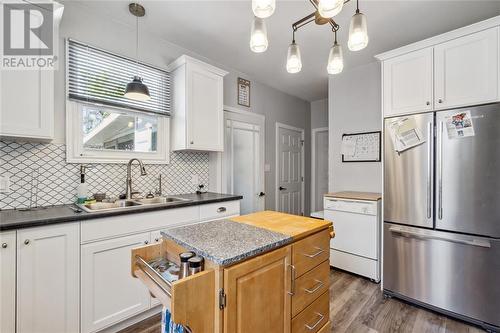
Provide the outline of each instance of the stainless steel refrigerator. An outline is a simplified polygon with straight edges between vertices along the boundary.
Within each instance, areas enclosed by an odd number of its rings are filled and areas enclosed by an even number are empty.
[[[465,108],[386,119],[384,138],[384,221],[383,286],[386,295],[395,296],[467,321],[478,324],[491,331],[500,332],[500,103],[482,106]],[[395,151],[395,143],[389,129],[394,121],[410,118],[425,142],[412,148],[399,152]],[[474,136],[450,137],[449,131],[450,117],[464,111],[472,123]]]

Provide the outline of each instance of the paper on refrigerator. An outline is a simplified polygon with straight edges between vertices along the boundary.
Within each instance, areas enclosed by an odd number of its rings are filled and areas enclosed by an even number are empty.
[[[389,124],[389,130],[391,138],[392,139],[395,151],[402,152],[413,147],[420,145],[426,141],[415,121],[413,118],[405,118],[394,121]]]
[[[474,136],[475,134],[474,128],[470,111],[461,111],[450,116],[446,117],[446,126],[449,139],[453,139],[471,136]]]

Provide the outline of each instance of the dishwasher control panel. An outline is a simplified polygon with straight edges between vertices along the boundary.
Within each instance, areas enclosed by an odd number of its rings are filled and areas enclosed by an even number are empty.
[[[354,200],[347,199],[329,198],[325,198],[324,209],[329,210],[343,211],[348,212],[367,215],[377,215],[377,202],[370,201]]]

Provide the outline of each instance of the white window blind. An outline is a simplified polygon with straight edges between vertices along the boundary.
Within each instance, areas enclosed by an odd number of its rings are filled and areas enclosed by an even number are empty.
[[[171,92],[170,87],[170,76],[168,72],[140,62],[76,41],[68,38],[67,57],[67,83],[68,99],[96,103],[116,107],[120,107],[164,115],[170,115]],[[149,101],[136,101],[124,97],[125,88],[134,75],[139,75],[149,90],[151,98]]]

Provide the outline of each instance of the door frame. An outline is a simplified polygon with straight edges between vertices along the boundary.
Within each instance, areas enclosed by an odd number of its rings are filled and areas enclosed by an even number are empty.
[[[275,210],[279,212],[279,176],[278,178],[279,172],[279,128],[293,130],[301,133],[302,146],[301,153],[301,175],[302,179],[301,192],[302,192],[301,199],[301,211],[304,215],[305,199],[305,162],[304,149],[305,129],[296,127],[285,124],[284,123],[276,122],[275,129]]]
[[[226,130],[225,118],[226,112],[236,115],[240,115],[251,118],[254,122],[254,124],[260,126],[260,132],[261,136],[259,141],[260,149],[260,171],[259,169],[260,177],[260,187],[262,192],[266,193],[265,186],[265,120],[265,116],[261,114],[257,114],[249,111],[234,107],[224,106],[224,117],[223,115],[224,123],[223,127],[224,131],[224,145],[225,143],[225,128]],[[226,171],[224,165],[225,151],[220,154],[221,168],[221,178],[220,180],[221,184],[222,192],[226,192],[228,188]],[[259,204],[260,207],[263,211],[265,208],[265,196]]]
[[[327,132],[328,134],[329,128],[327,127],[322,127],[320,128],[315,128],[311,130],[311,213],[315,211],[316,211],[315,205],[316,195],[315,190],[316,192],[316,174],[315,170],[316,164],[316,134],[320,132]],[[328,163],[328,159],[327,157],[327,161]]]

